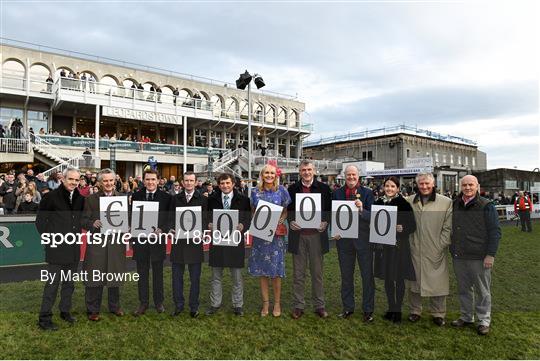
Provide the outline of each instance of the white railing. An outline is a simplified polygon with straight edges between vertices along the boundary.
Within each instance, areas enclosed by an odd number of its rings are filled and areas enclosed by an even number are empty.
[[[44,94],[52,94],[53,90],[53,83],[45,81],[42,78],[38,79],[31,76],[28,80],[24,77],[0,73],[0,88],[12,89],[13,90],[38,92]],[[29,87],[27,87],[27,83],[30,83]]]
[[[59,77],[56,82],[61,90],[93,94],[98,94],[111,97],[128,99],[132,101],[150,102],[152,103],[191,108],[209,111],[213,111],[213,102],[208,100],[196,97],[188,97],[144,89],[134,88],[94,82],[87,79],[83,80],[64,77]]]
[[[0,138],[0,152],[5,153],[18,153],[25,154],[29,152],[29,142],[27,139],[7,138]]]
[[[69,167],[80,169],[93,169],[97,168],[99,158],[94,156],[88,156],[80,155],[69,159],[58,165],[43,172],[44,177],[46,178],[53,173],[62,172]]]
[[[66,161],[71,158],[71,153],[68,151],[60,149],[57,145],[54,145],[50,143],[43,138],[38,135],[33,135],[33,145],[36,150],[41,153],[49,157],[59,163],[62,163]]]

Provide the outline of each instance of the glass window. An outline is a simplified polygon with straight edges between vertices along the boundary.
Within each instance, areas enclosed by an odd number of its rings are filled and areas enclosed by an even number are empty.
[[[42,128],[46,134],[48,131],[48,118],[49,120],[48,112],[38,111],[33,111],[29,110],[28,113],[28,129],[32,128],[35,134],[41,133],[39,132]]]
[[[286,152],[286,138],[284,138],[280,137],[279,139],[278,137],[278,152],[280,156],[285,156]]]
[[[207,134],[206,130],[200,129],[196,129],[195,132],[195,146],[204,147],[205,147],[208,145],[207,138]]]
[[[445,164],[446,164],[447,160],[447,158],[446,154],[443,154],[442,157],[442,163]]]
[[[475,157],[472,157],[472,166],[475,167],[476,165],[476,161]]]
[[[215,148],[220,148],[222,147],[221,136],[222,135],[221,132],[217,131],[210,131],[211,141],[211,146]]]
[[[437,153],[435,153],[435,162],[439,162],[439,154]]]
[[[11,132],[10,128],[11,124],[16,120],[14,119],[20,119],[23,123],[24,113],[23,109],[14,108],[10,108],[0,107],[0,124],[4,128],[5,133],[4,137],[11,137]]]
[[[465,164],[467,167],[469,163],[469,159],[468,156],[465,156]]]
[[[454,159],[453,154],[450,154],[450,164],[453,164],[454,163]]]
[[[410,149],[406,149],[406,158],[410,158]]]
[[[226,141],[225,148],[230,149],[234,149],[237,147],[236,140],[236,133],[234,132],[226,132]]]

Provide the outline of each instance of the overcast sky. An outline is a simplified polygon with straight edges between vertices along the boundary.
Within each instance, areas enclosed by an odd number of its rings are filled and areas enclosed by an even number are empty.
[[[540,166],[539,69],[539,8],[535,1],[482,2],[478,1],[414,2],[225,2],[125,1],[91,2],[49,1],[31,2],[2,0],[0,4],[1,16],[1,36],[76,51],[129,61],[231,82],[245,69],[262,74],[268,90],[297,95],[306,105],[305,121],[315,124],[313,139],[337,134],[400,124],[405,124],[472,139],[488,154],[488,167],[531,169]]]

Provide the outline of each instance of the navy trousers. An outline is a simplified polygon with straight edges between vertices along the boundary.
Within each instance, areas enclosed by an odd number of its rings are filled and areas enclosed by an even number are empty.
[[[176,309],[184,310],[185,300],[183,292],[184,288],[184,282],[185,264],[179,263],[172,263],[172,277],[173,299]],[[202,264],[200,263],[195,263],[193,264],[187,264],[189,272],[190,282],[189,307],[192,312],[198,311],[199,305],[200,283]]]
[[[356,262],[358,260],[362,282],[362,308],[363,312],[374,312],[374,308],[375,286],[373,272],[373,256],[369,241],[361,241],[358,248],[355,247],[354,240],[350,239],[341,239],[336,242],[337,246],[339,263],[341,274],[341,295],[344,311],[354,311],[355,307],[354,286],[354,277]]]

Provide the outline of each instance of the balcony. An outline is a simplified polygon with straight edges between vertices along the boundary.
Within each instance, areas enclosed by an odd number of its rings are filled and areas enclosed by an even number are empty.
[[[232,110],[216,108],[214,102],[196,97],[182,97],[172,94],[114,85],[62,77],[57,78],[54,82],[6,74],[2,72],[0,76],[0,93],[51,99],[56,109],[64,102],[68,102],[99,105],[132,110],[158,113],[202,119],[223,121],[247,125],[247,114]],[[261,113],[254,113],[252,126],[272,128],[287,131],[298,131],[304,133],[309,133],[313,131],[313,124],[302,123],[298,120],[290,120],[273,117],[269,117]]]

